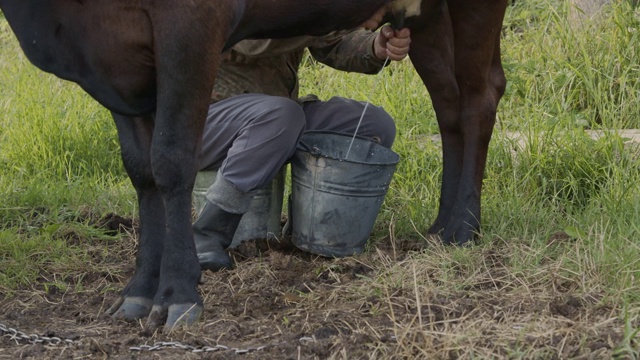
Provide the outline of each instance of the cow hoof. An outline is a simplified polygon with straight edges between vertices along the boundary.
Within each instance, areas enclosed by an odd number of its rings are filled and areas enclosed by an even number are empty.
[[[199,320],[203,311],[203,306],[193,303],[187,303],[185,304],[178,304],[170,305],[168,308],[164,306],[154,305],[148,318],[146,326],[147,330],[152,331],[160,327],[164,322],[164,327],[163,332],[168,333],[179,328],[191,326]]]
[[[120,296],[113,305],[106,310],[106,314],[110,316],[113,316],[124,302],[124,297]]]
[[[190,326],[198,322],[203,312],[203,306],[195,303],[190,304],[176,304],[169,306],[167,318],[164,328],[164,332],[167,333],[177,328]]]
[[[445,232],[445,227],[441,225],[438,223],[434,223],[434,224],[430,226],[431,227],[427,230],[427,234],[436,236],[440,235]]]
[[[167,306],[154,305],[152,308],[147,320],[146,326],[146,330],[153,331],[162,325],[165,321],[167,317]]]
[[[107,311],[114,319],[135,320],[143,318],[147,316],[151,310],[152,306],[152,300],[140,297],[129,297],[125,298],[121,298]]]
[[[454,232],[450,233],[446,230],[442,236],[442,240],[443,244],[448,245],[463,247],[469,247],[473,245],[475,241],[477,232],[470,230],[463,230],[465,231]]]

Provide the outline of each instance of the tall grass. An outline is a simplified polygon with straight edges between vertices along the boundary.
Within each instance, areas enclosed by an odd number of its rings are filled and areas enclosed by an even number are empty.
[[[537,113],[535,121],[567,128],[578,126],[596,128],[640,128],[638,94],[638,71],[640,67],[638,48],[640,24],[640,12],[627,1],[613,1],[613,6],[605,8],[598,21],[573,24],[568,20],[569,1],[536,1],[522,2],[511,9],[505,24],[504,41],[504,63],[510,83],[501,114],[502,125],[516,129],[526,129],[531,120],[524,117]]]
[[[474,270],[472,265],[482,263],[483,251],[494,248],[506,253],[505,265],[515,277],[555,287],[559,278],[571,284],[572,291],[603,293],[607,304],[630,317],[632,325],[638,322],[640,290],[636,280],[640,274],[640,153],[612,130],[640,127],[639,12],[626,2],[614,2],[600,21],[575,27],[567,23],[567,4],[558,0],[519,1],[508,9],[502,39],[503,61],[509,83],[498,113],[498,121],[490,150],[483,195],[483,232],[478,246],[471,249],[450,249],[446,256],[423,254],[443,271],[441,276],[458,279]],[[3,200],[0,206],[0,289],[28,285],[48,263],[76,261],[84,256],[81,246],[70,246],[60,239],[60,227],[74,227],[94,237],[86,225],[68,220],[88,208],[95,213],[113,212],[135,216],[135,195],[122,169],[115,131],[108,113],[75,86],[35,70],[25,59],[3,20],[0,25],[0,195]],[[302,72],[302,93],[314,93],[325,99],[337,94],[382,105],[398,122],[398,136],[394,149],[402,157],[372,238],[372,245],[387,239],[420,239],[437,212],[441,170],[441,147],[432,137],[439,132],[429,96],[409,62],[394,63],[378,76],[338,73],[308,59]],[[588,129],[606,130],[598,140],[584,132]],[[536,280],[529,275],[535,269]]]

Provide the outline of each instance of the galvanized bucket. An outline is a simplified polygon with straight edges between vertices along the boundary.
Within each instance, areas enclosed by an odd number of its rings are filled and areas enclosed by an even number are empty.
[[[363,252],[378,214],[400,157],[391,150],[365,138],[356,137],[349,149],[353,136],[326,132],[309,132],[303,135],[299,146],[291,161],[292,185],[290,216],[293,243],[302,250],[328,257],[341,257],[354,255]],[[349,150],[349,157],[345,157]]]
[[[230,248],[235,248],[244,241],[260,239],[270,239],[279,238],[281,234],[281,221],[284,187],[284,167],[269,184],[262,188],[255,190],[248,212],[243,215],[232,241]],[[217,175],[217,171],[199,171],[196,177],[193,193],[193,202],[196,214],[199,214],[205,203],[205,196],[208,189],[213,183]]]

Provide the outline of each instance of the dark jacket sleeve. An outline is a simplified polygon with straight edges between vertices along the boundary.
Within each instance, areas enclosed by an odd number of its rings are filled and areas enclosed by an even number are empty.
[[[384,61],[376,58],[373,51],[373,42],[377,35],[375,32],[360,29],[356,30],[335,32],[323,37],[319,38],[311,44],[308,48],[314,59],[333,68],[344,71],[368,74],[374,74],[379,72],[383,68]]]

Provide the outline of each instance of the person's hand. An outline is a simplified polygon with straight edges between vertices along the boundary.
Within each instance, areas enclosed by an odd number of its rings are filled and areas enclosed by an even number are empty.
[[[384,61],[388,56],[390,60],[399,61],[407,57],[410,48],[411,38],[410,29],[406,28],[398,30],[394,30],[391,26],[385,25],[380,30],[374,42],[374,53],[377,58]]]

